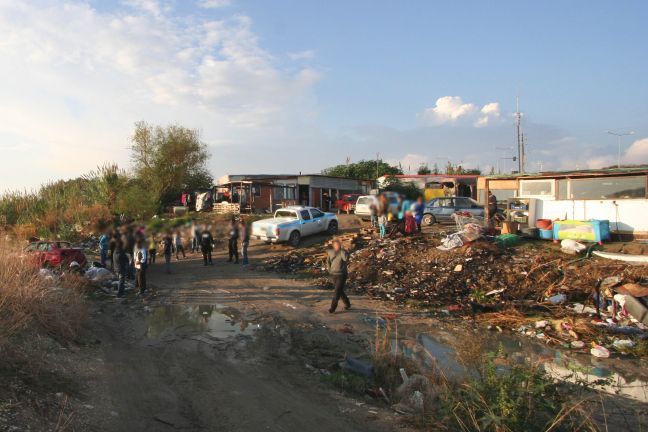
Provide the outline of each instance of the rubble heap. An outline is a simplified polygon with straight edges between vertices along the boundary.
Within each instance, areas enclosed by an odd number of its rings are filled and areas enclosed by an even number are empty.
[[[415,300],[426,306],[466,305],[470,303],[474,310],[476,304],[491,304],[511,302],[553,305],[567,301],[584,301],[591,296],[598,279],[611,275],[617,275],[629,282],[638,282],[643,276],[642,268],[622,264],[580,259],[565,255],[556,250],[546,247],[503,249],[485,241],[477,241],[465,246],[447,251],[438,250],[439,240],[426,236],[417,236],[386,240],[372,240],[363,248],[353,253],[350,266],[350,280],[357,292],[366,293],[374,297],[399,302]]]

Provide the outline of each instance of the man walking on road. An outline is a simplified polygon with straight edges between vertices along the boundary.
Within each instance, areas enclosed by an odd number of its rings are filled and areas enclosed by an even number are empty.
[[[201,231],[201,235],[200,244],[201,250],[203,257],[205,266],[209,265],[213,265],[212,258],[212,252],[213,238],[211,233],[208,228],[203,228]]]
[[[351,305],[349,299],[344,290],[347,277],[347,266],[349,255],[347,251],[343,249],[339,240],[335,240],[333,243],[333,249],[328,251],[327,262],[327,268],[328,270],[335,288],[335,293],[328,313],[334,313],[337,308],[339,300],[342,299],[346,309],[350,309]]]

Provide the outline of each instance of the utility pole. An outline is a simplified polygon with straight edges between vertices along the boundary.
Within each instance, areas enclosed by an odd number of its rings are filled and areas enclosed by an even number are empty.
[[[518,153],[517,157],[518,161],[518,172],[523,173],[525,169],[524,164],[525,153],[524,144],[524,137],[521,128],[521,117],[522,115],[519,110],[519,97],[516,97],[516,111],[515,115],[516,121],[517,148]]]
[[[608,130],[607,132],[608,134],[613,135],[617,137],[618,150],[617,161],[617,168],[620,168],[621,164],[621,151],[622,137],[625,136],[629,136],[634,134],[634,131],[622,132],[616,132]]]

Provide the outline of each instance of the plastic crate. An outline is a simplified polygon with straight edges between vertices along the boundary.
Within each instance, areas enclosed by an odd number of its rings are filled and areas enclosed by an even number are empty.
[[[610,241],[610,235],[609,220],[593,220],[587,221],[565,220],[563,221],[554,221],[553,226],[553,238],[557,240],[569,239],[594,242]]]

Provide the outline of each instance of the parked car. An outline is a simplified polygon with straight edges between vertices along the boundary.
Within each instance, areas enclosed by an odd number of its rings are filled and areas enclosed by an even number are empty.
[[[360,217],[364,220],[369,220],[371,215],[370,207],[373,203],[373,205],[377,205],[378,201],[377,197],[373,195],[366,195],[362,196],[359,196],[356,202],[355,209],[354,211],[356,215]]]
[[[302,238],[311,235],[324,232],[332,235],[336,233],[338,229],[338,223],[337,216],[332,213],[326,213],[314,207],[300,206],[289,206],[276,211],[273,218],[256,221],[252,223],[251,233],[251,237],[256,239],[274,243],[285,242],[293,246],[297,246]]]
[[[358,194],[344,194],[341,198],[336,201],[336,206],[338,214],[342,212],[349,214],[349,213],[354,212],[357,200],[360,195]]]
[[[40,241],[30,243],[25,249],[28,259],[32,260],[34,264],[40,267],[55,267],[66,266],[75,261],[83,268],[87,263],[87,259],[82,249],[72,247],[71,243],[64,241]]]
[[[371,215],[370,206],[373,204],[378,206],[378,197],[374,195],[366,195],[359,197],[356,203],[355,210],[355,214],[360,217],[364,220],[369,220]],[[392,192],[383,192],[382,194],[387,198],[388,206],[387,212],[395,213],[398,205],[398,193]]]
[[[473,199],[468,197],[440,197],[430,200],[425,206],[423,221],[423,225],[431,225],[435,223],[454,222],[452,215],[456,212],[467,212],[475,216],[484,216],[484,206]]]

